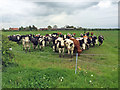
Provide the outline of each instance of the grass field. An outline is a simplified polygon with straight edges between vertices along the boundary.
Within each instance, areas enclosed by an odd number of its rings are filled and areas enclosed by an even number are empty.
[[[10,65],[6,68],[5,69],[2,74],[2,87],[5,88],[13,88],[11,87],[18,88],[31,88],[29,87],[38,88],[118,88],[118,48],[120,48],[118,45],[118,31],[93,31],[95,35],[103,35],[105,40],[104,41],[103,45],[101,46],[90,47],[90,49],[82,52],[82,54],[78,59],[78,66],[81,67],[77,69],[77,74],[75,74],[75,61],[76,57],[71,58],[68,56],[66,54],[64,58],[59,58],[59,57],[58,53],[53,52],[51,47],[45,47],[44,50],[40,51],[39,49],[35,50],[32,49],[30,53],[24,53],[26,52],[22,50],[22,45],[17,45],[16,47],[12,47],[15,55],[15,60],[16,64],[12,64]],[[19,32],[3,32],[2,34],[6,35],[21,34],[36,34],[40,33],[40,34],[44,35],[48,33],[59,32],[59,31],[34,31],[30,32],[23,31]],[[61,31],[63,34],[72,33],[76,33],[76,37],[80,35],[84,31]],[[86,54],[96,54],[94,55],[84,55]]]

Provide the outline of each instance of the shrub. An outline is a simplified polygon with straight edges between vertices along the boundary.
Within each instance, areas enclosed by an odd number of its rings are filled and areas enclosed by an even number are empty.
[[[6,66],[5,67],[10,63],[12,63],[12,61],[13,61],[15,56],[14,55],[12,51],[13,50],[10,50],[11,47],[17,45],[15,42],[9,41],[7,37],[3,35],[2,36],[2,66]]]

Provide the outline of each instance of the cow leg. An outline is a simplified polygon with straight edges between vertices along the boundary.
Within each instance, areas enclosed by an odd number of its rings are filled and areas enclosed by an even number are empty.
[[[71,51],[71,58],[73,58],[73,48]]]
[[[37,49],[37,45],[35,45],[35,49]]]
[[[38,47],[38,45],[36,45],[36,50]]]
[[[48,44],[49,46],[49,42],[48,40]]]
[[[17,41],[17,44],[19,44],[19,41]]]
[[[70,50],[68,48],[68,56],[70,54]]]
[[[64,48],[62,48],[62,53],[64,58]]]
[[[25,51],[27,54],[27,48],[25,46]]]
[[[99,47],[101,44],[101,42],[99,42]]]
[[[101,44],[101,46],[103,42],[102,40]]]
[[[88,46],[88,50],[90,46],[90,45],[89,43]]]
[[[93,48],[93,41],[91,44]]]
[[[30,44],[29,46],[29,53],[30,51]]]
[[[98,40],[96,38],[96,45],[98,45]]]
[[[35,45],[33,43],[33,47],[35,50]]]
[[[42,46],[45,47],[45,42],[43,40]]]
[[[86,49],[88,49],[88,45],[86,43],[85,47],[86,45]]]
[[[39,45],[40,51],[41,49],[41,45]]]
[[[83,44],[82,47],[83,45],[83,50],[85,50],[85,43],[83,43]]]
[[[44,46],[42,44],[42,50],[44,50]]]
[[[23,49],[24,51],[25,47],[23,44]]]
[[[45,42],[43,41],[42,46],[43,50],[45,46]]]
[[[94,48],[95,44],[93,41],[93,46]]]
[[[61,48],[59,48],[59,57],[61,57]]]
[[[57,45],[55,43],[55,52],[57,52]]]
[[[53,44],[53,51],[55,51],[55,46]]]

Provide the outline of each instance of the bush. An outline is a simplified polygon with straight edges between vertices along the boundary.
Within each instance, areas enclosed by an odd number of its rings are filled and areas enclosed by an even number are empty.
[[[15,42],[9,41],[7,37],[3,35],[2,36],[2,66],[5,67],[10,63],[12,63],[12,61],[13,61],[15,57],[12,51],[13,50],[10,50],[11,47],[17,45]]]

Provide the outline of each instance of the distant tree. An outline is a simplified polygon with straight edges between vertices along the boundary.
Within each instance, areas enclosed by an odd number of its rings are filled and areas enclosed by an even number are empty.
[[[57,25],[55,25],[54,24],[53,29],[57,29]]]
[[[37,32],[37,26],[36,28],[33,24],[32,29],[32,30],[36,30]]]
[[[53,28],[49,25],[48,28],[49,30]]]
[[[29,25],[29,30],[32,31],[32,27],[30,26]]]
[[[29,27],[27,27],[26,26],[25,31],[30,31]]]
[[[24,31],[24,29],[22,25],[19,29],[19,31]]]
[[[6,31],[3,27],[2,30],[2,31]]]
[[[66,25],[65,28],[75,28],[77,27]]]
[[[65,25],[64,28],[68,28],[69,26],[70,25]]]

